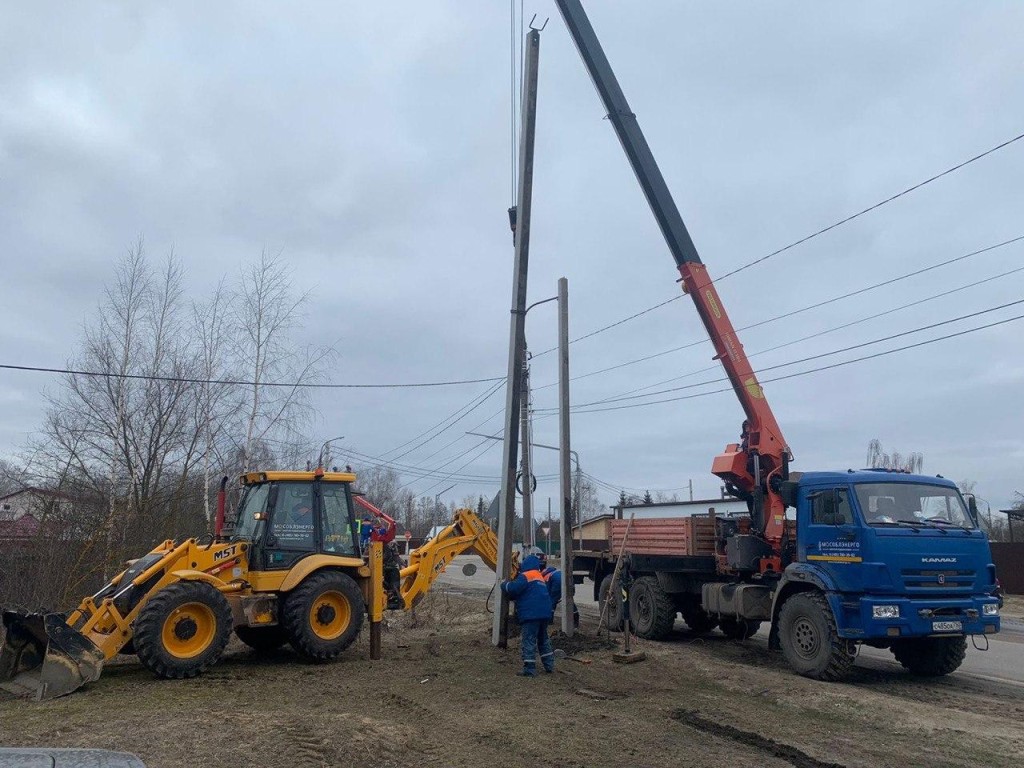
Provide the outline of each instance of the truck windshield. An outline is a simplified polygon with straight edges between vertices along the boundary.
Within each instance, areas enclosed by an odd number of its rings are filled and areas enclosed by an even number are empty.
[[[262,483],[257,485],[251,485],[246,488],[239,507],[238,516],[236,520],[232,540],[243,540],[254,541],[262,530],[264,515],[266,510],[270,487],[270,483]]]
[[[946,487],[906,483],[866,483],[856,485],[855,490],[861,511],[867,523],[874,526],[887,526],[897,525],[910,526],[975,528],[958,491]]]

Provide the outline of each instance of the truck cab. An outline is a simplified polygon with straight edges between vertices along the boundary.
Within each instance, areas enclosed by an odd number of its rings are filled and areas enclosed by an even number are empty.
[[[944,674],[960,665],[967,635],[985,635],[999,632],[998,599],[991,596],[997,580],[988,541],[954,483],[943,478],[871,469],[841,472],[806,472],[795,479],[796,540],[774,596],[773,639],[798,669],[824,659],[822,627],[832,622],[833,641],[864,643],[893,650],[898,660],[913,672]],[[935,649],[944,649],[945,663],[932,664]],[[799,612],[786,606],[801,593],[814,593],[796,601]],[[823,600],[832,616],[817,617]]]

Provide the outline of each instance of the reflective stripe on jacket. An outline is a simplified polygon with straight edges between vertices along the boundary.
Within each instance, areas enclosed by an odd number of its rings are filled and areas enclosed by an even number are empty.
[[[548,590],[548,583],[539,569],[540,564],[536,557],[529,556],[523,560],[523,569],[516,578],[502,584],[502,588],[505,592],[516,604],[517,614],[520,621],[542,620],[550,621],[553,615],[552,605]]]

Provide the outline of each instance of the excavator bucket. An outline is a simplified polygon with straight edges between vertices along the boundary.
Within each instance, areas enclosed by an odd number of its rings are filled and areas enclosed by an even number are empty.
[[[98,678],[102,670],[104,655],[89,639],[67,624],[62,614],[25,614],[6,610],[2,617],[5,633],[4,643],[0,651],[0,688],[17,696],[42,700],[50,699],[65,695]]]

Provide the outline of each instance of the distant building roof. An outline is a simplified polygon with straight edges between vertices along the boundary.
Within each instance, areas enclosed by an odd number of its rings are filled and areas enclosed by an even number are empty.
[[[39,531],[40,523],[31,513],[27,513],[16,519],[0,519],[0,540],[28,539],[34,537]]]

